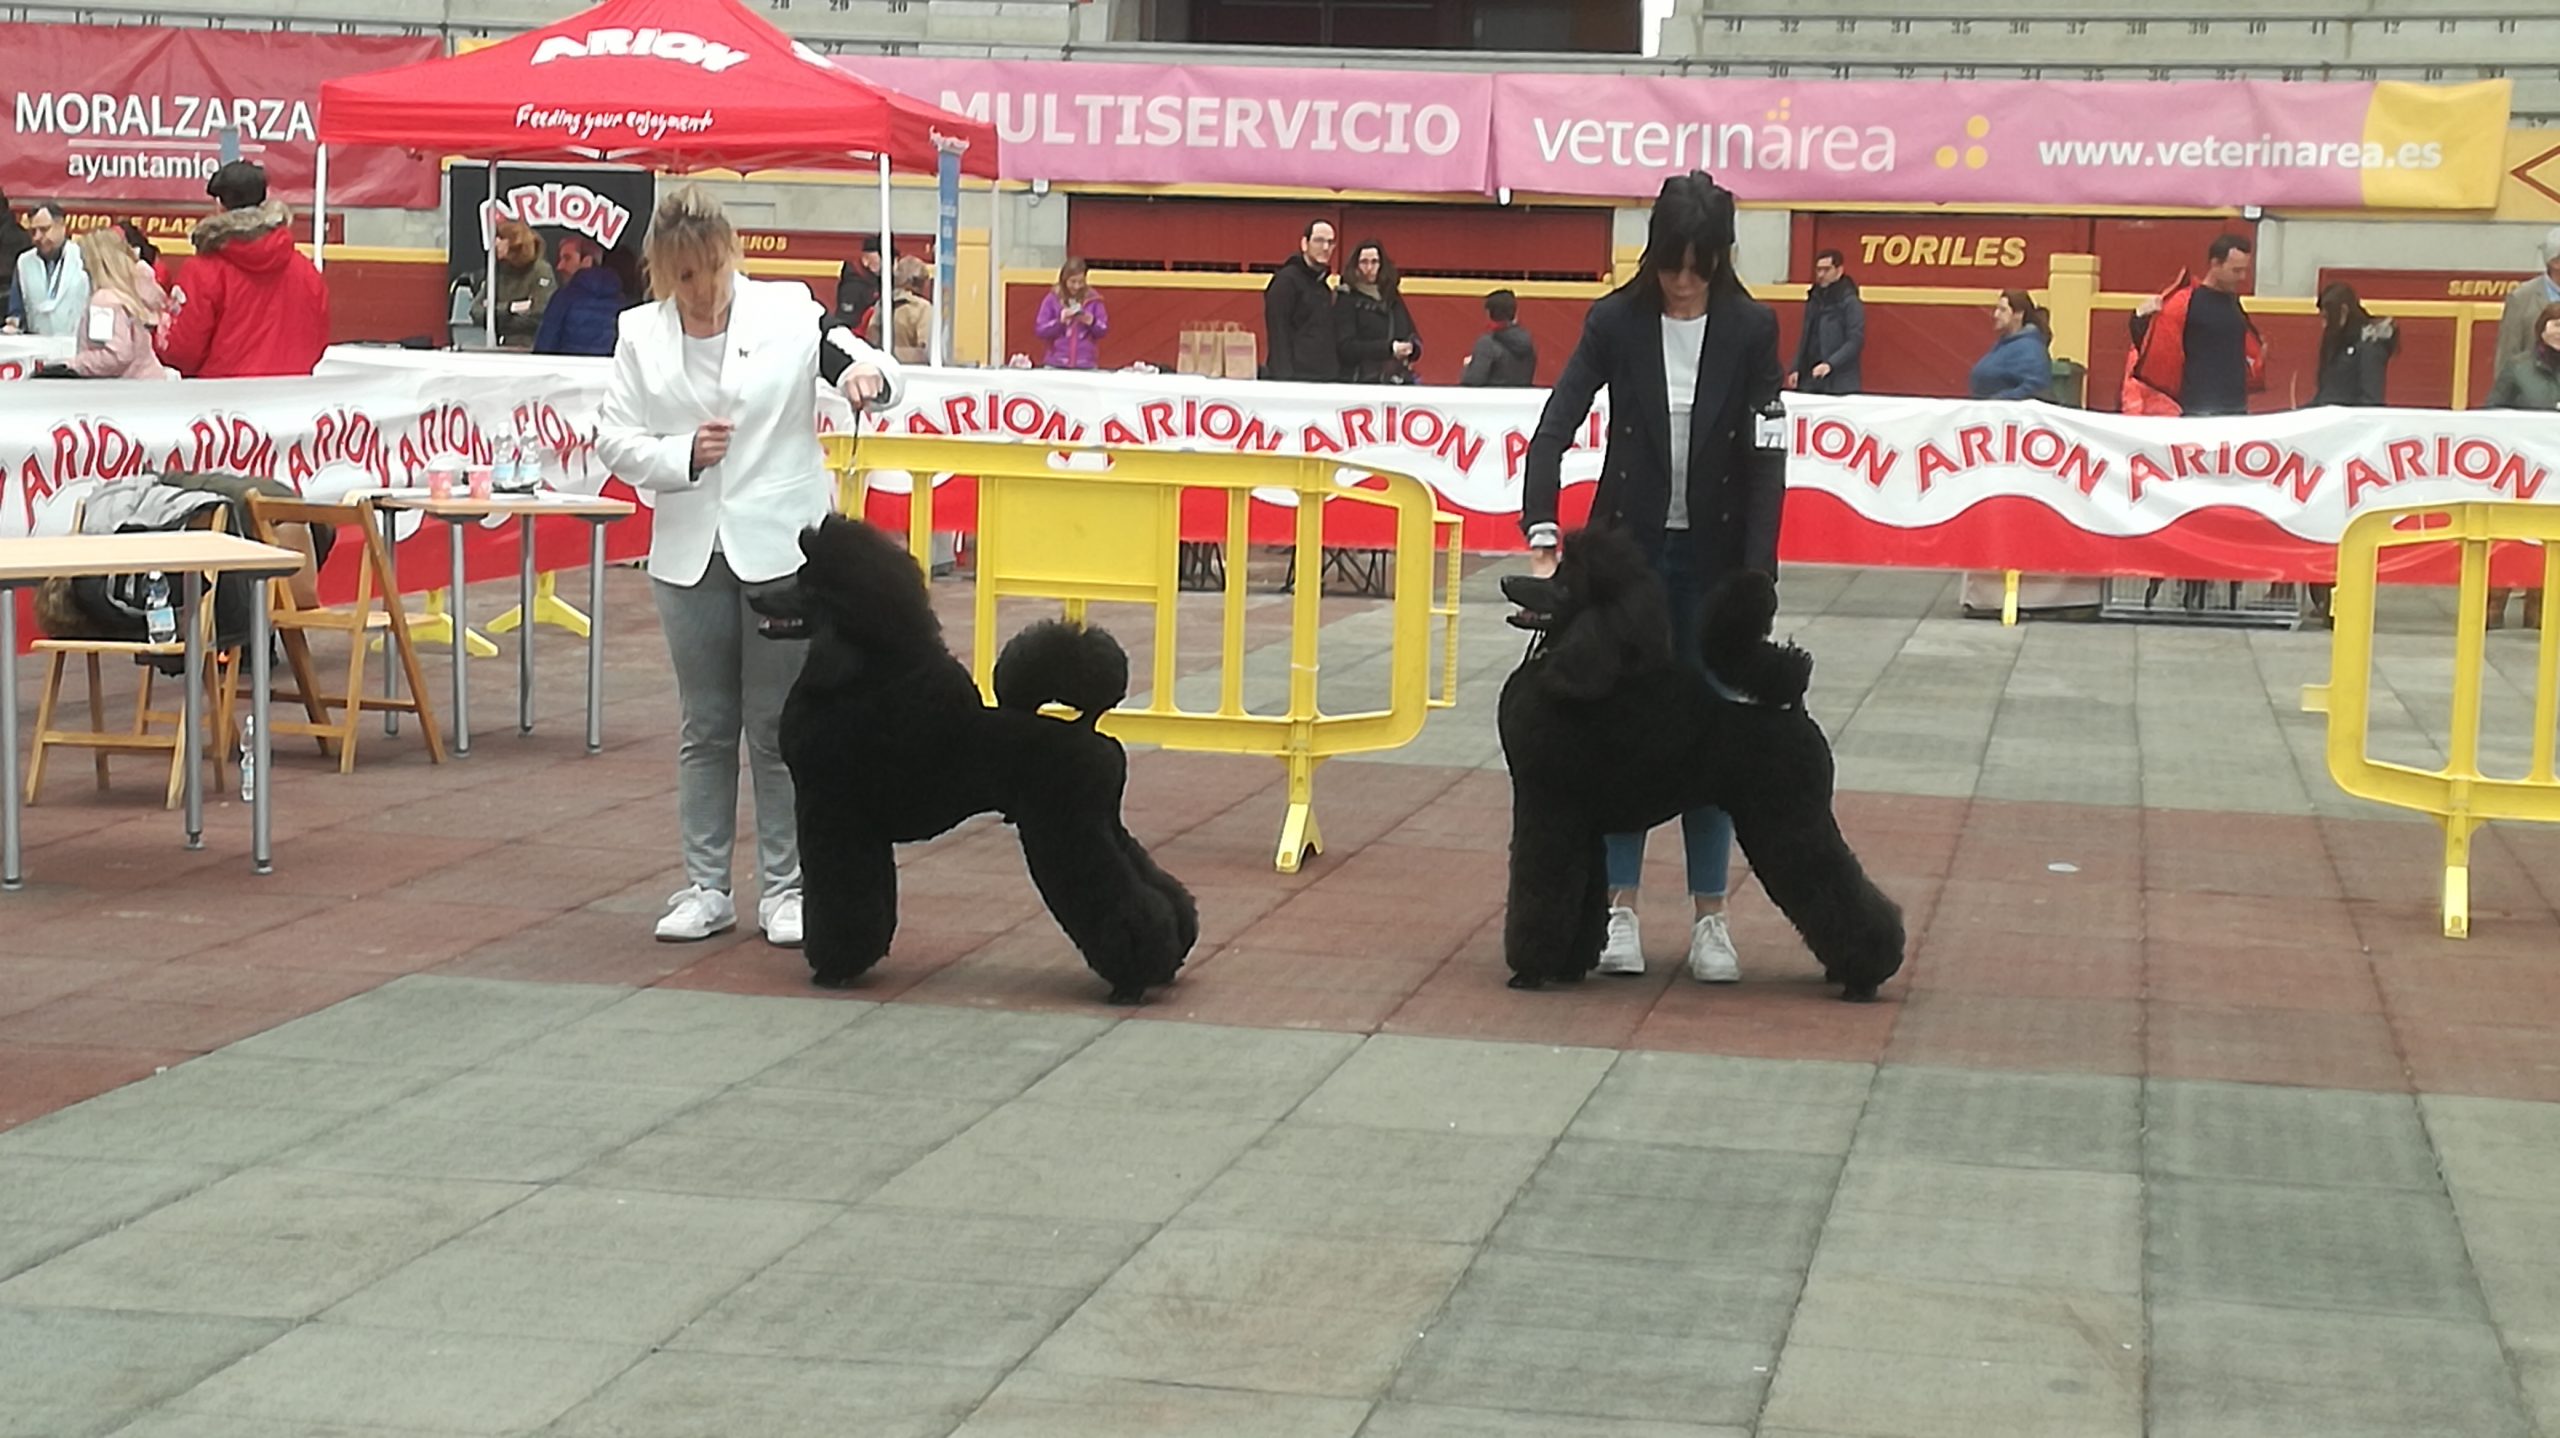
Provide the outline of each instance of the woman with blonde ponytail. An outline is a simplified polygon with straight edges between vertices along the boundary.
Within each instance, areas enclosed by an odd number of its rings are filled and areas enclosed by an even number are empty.
[[[156,282],[141,266],[121,233],[111,227],[87,231],[75,239],[91,283],[89,303],[77,337],[78,347],[68,365],[83,377],[163,380],[177,377],[156,356],[151,333],[162,317],[166,302]]]

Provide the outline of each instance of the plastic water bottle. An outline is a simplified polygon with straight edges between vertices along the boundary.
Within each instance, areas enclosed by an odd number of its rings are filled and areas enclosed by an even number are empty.
[[[254,801],[257,781],[255,748],[256,716],[253,711],[242,715],[240,750],[238,766],[240,775],[240,796],[243,803]]]
[[[155,571],[147,576],[145,594],[146,621],[150,642],[158,645],[175,642],[177,631],[171,588],[165,574]]]
[[[514,444],[516,489],[523,492],[531,492],[540,488],[542,475],[539,438],[531,425],[530,418],[523,410],[516,412]]]

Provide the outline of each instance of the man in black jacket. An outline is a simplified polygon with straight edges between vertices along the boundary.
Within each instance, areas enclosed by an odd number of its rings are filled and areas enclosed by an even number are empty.
[[[1862,302],[1856,281],[1845,274],[1845,258],[1838,250],[1823,250],[1815,258],[1814,283],[1807,296],[1795,366],[1788,376],[1788,388],[1808,393],[1842,395],[1862,392],[1862,355],[1865,326]]]
[[[1334,226],[1329,220],[1312,220],[1302,233],[1301,251],[1282,264],[1266,288],[1264,302],[1266,323],[1264,377],[1272,380],[1336,381],[1341,375],[1328,270],[1336,241]]]
[[[1485,296],[1484,308],[1490,322],[1488,332],[1477,340],[1460,380],[1461,385],[1472,387],[1533,387],[1536,363],[1535,345],[1528,331],[1517,323],[1517,297],[1508,289],[1498,289]]]

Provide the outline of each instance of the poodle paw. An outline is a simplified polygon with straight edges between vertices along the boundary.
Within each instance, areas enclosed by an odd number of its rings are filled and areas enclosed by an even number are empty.
[[[1843,987],[1840,997],[1843,1002],[1864,1004],[1875,1002],[1879,997],[1878,986],[1873,984],[1850,984]]]
[[[1515,974],[1507,982],[1506,986],[1510,989],[1524,991],[1537,991],[1544,987],[1545,980],[1540,976],[1529,974]]]
[[[1145,989],[1141,986],[1114,987],[1106,997],[1106,1003],[1113,1006],[1130,1007],[1141,1005],[1145,1000]]]
[[[842,990],[854,987],[861,981],[863,974],[859,971],[843,973],[813,973],[811,980],[813,987],[830,990]]]

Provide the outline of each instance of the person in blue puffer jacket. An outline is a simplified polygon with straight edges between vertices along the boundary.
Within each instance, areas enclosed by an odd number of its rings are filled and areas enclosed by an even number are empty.
[[[619,317],[626,305],[621,279],[606,261],[600,247],[582,236],[568,235],[559,242],[555,271],[561,282],[544,311],[533,347],[535,353],[611,356],[615,351]]]
[[[1974,399],[2013,399],[2050,398],[2053,384],[2050,315],[2026,291],[2013,289],[2002,291],[1992,313],[1995,332],[1994,345],[1970,371],[1969,394]]]

